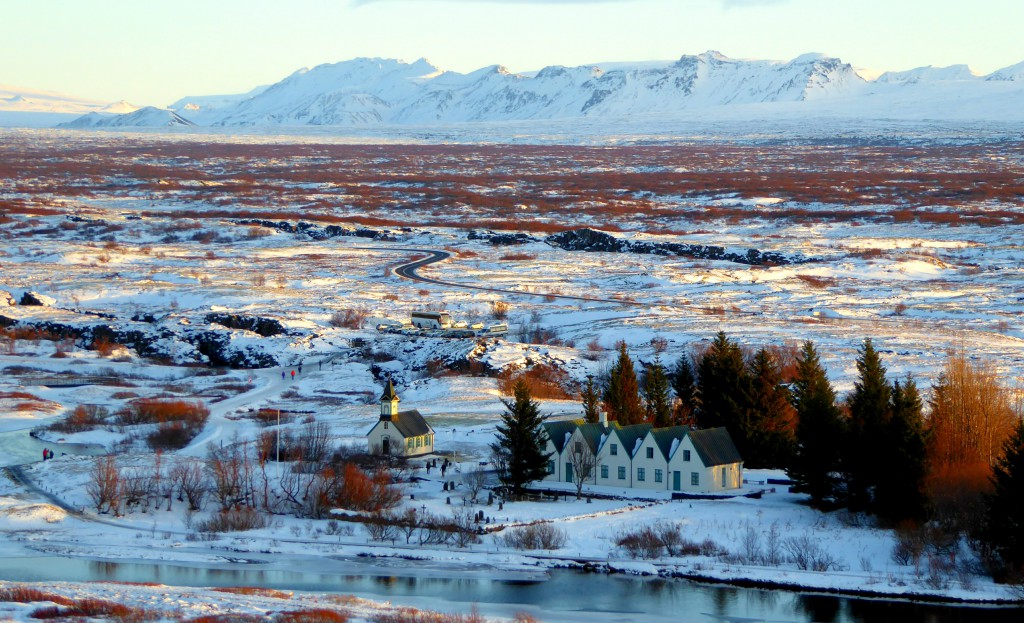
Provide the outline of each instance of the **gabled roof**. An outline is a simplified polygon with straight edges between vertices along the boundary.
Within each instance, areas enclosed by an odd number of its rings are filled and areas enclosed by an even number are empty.
[[[671,455],[673,444],[676,440],[681,441],[687,434],[690,430],[688,426],[673,426],[675,427],[657,428],[652,430],[651,433],[654,440],[666,460],[671,459]]]
[[[607,433],[607,427],[599,423],[587,423],[578,426],[581,435],[593,453],[597,452],[603,436]]]
[[[433,430],[423,417],[416,409],[400,412],[390,420],[391,422],[398,431],[406,438],[422,436],[433,432]]]
[[[389,378],[387,385],[380,399],[382,401],[391,401],[399,399],[394,388],[391,378]]]
[[[569,437],[579,424],[577,421],[567,420],[562,420],[558,421],[543,422],[544,429],[555,448],[557,453],[561,453]]]
[[[690,431],[688,434],[705,467],[738,463],[743,460],[725,427]]]
[[[616,433],[621,441],[626,452],[632,457],[637,446],[637,441],[645,437],[650,430],[654,427],[649,423],[643,423],[627,426],[621,426],[615,425],[611,427],[609,434],[613,431]]]

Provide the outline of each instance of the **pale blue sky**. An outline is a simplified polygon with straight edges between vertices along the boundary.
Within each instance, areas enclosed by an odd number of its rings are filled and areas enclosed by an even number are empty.
[[[0,0],[0,84],[59,91],[105,101],[125,99],[137,104],[166,105],[183,96],[241,92],[276,81],[299,68],[365,56],[414,60],[423,56],[445,69],[467,71],[498,63],[514,71],[532,71],[549,64],[576,65],[606,61],[668,60],[713,49],[732,57],[788,60],[806,52],[824,52],[859,67],[899,70],[925,65],[968,64],[984,74],[1024,60],[1024,0],[547,0],[174,0],[166,3],[149,0]]]

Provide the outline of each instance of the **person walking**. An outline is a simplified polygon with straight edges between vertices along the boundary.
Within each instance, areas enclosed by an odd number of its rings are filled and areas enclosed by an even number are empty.
[[[285,380],[286,376],[285,370],[284,372],[282,369],[281,376],[282,380]]]
[[[293,381],[296,373],[294,369],[291,372],[291,377]]]
[[[48,449],[44,448],[42,452],[42,457],[43,461],[46,461],[48,458]]]

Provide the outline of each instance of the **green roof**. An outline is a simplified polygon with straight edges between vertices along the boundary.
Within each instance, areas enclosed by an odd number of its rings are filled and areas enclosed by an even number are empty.
[[[637,446],[637,440],[644,438],[654,427],[649,423],[643,423],[626,426],[620,426],[616,425],[610,428],[609,434],[613,431],[617,434],[623,445],[625,451],[632,457]]]
[[[543,426],[549,438],[552,442],[557,452],[561,453],[568,438],[567,433],[571,435],[578,425],[578,421],[566,420],[560,421],[544,422]]]
[[[670,454],[672,449],[673,443],[677,440],[681,441],[690,431],[689,426],[672,426],[674,427],[658,428],[652,430],[652,435],[656,444],[662,453],[663,457],[667,460],[671,458]]]
[[[688,433],[695,448],[705,467],[738,463],[743,461],[726,428],[721,427],[709,429],[692,431]]]

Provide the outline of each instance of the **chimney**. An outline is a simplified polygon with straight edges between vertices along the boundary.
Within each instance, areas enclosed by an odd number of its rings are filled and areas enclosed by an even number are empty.
[[[599,422],[601,425],[606,427],[608,424],[607,417],[607,413],[604,411],[600,411],[599,414]]]

